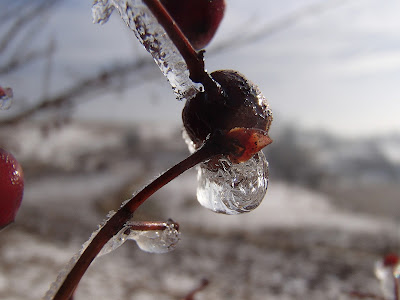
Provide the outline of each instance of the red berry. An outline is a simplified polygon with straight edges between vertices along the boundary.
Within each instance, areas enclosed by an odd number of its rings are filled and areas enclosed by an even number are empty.
[[[2,228],[14,221],[18,210],[21,204],[22,199],[23,195],[24,183],[24,179],[23,172],[21,166],[12,154],[0,148],[0,228]]]
[[[385,255],[384,259],[383,260],[383,265],[387,267],[392,267],[396,266],[399,262],[399,258],[396,254],[392,253]]]
[[[182,31],[196,50],[202,49],[211,41],[223,17],[225,8],[225,0],[161,0],[163,5],[178,25]]]

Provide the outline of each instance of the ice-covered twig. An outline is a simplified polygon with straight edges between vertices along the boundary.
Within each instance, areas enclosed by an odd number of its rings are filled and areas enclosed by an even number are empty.
[[[82,251],[72,259],[69,265],[70,269],[65,271],[66,277],[62,274],[52,286],[51,290],[46,294],[45,299],[67,300],[73,293],[82,277],[91,263],[100,252],[105,244],[124,228],[128,221],[131,220],[133,214],[140,205],[154,193],[162,187],[181,174],[199,163],[205,161],[218,154],[220,149],[210,142],[184,160],[177,164],[161,175],[128,201],[114,214],[99,229],[89,240],[83,247]]]
[[[212,81],[204,67],[203,52],[196,52],[188,40],[171,17],[159,0],[95,0],[92,10],[93,18],[93,22],[102,24],[105,23],[114,9],[117,10],[121,17],[128,27],[132,30],[139,41],[152,56],[154,60],[162,72],[167,78],[179,100],[188,99],[194,97],[198,92],[202,90],[205,83],[208,84]]]

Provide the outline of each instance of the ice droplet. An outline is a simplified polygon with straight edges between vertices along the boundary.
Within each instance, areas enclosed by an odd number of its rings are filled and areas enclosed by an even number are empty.
[[[0,110],[7,110],[11,107],[13,98],[13,91],[11,88],[7,87],[8,88],[2,88],[0,85]]]
[[[179,240],[180,233],[177,228],[175,223],[171,222],[166,222],[162,224],[166,227],[162,230],[134,230],[128,221],[125,227],[104,245],[101,251],[98,256],[104,255],[113,251],[122,245],[125,241],[130,240],[134,240],[137,244],[140,249],[146,252],[155,253],[166,253],[175,249],[176,245]]]
[[[232,215],[251,211],[257,207],[263,199],[266,193],[268,182],[268,163],[265,158],[264,154],[260,151],[247,161],[239,164],[233,164],[226,158],[221,158],[213,167],[208,163],[202,163],[198,168],[198,179],[197,198],[201,205],[216,212]]]
[[[174,250],[180,238],[180,233],[176,226],[176,224],[172,222],[165,222],[165,230],[146,230],[148,231],[132,230],[129,234],[129,238],[135,240],[137,244],[140,249],[146,252],[155,253],[166,253]]]
[[[96,23],[105,23],[108,19],[114,7],[119,13],[126,24],[133,31],[140,42],[151,55],[160,69],[167,78],[179,100],[189,99],[193,97],[202,89],[202,85],[193,82],[189,77],[189,73],[187,65],[180,53],[164,29],[159,23],[148,7],[144,4],[142,0],[95,0],[92,10],[93,20]]]

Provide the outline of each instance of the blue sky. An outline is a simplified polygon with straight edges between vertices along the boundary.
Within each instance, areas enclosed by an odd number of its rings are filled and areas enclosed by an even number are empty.
[[[258,85],[269,101],[275,117],[273,126],[288,123],[303,127],[331,131],[340,135],[351,136],[400,132],[400,2],[396,0],[359,0],[337,1],[286,0],[280,1],[252,0],[249,6],[249,1],[227,0],[227,11],[221,27],[209,47],[209,54],[206,53],[206,66],[209,71],[220,69],[237,69]],[[50,37],[56,40],[57,52],[54,59],[58,62],[53,71],[52,87],[53,91],[68,85],[71,81],[117,62],[122,62],[147,55],[116,13],[104,26],[91,24],[91,1],[66,0],[63,4],[49,16],[49,25],[43,35],[43,39]],[[176,101],[166,81],[157,69],[153,68],[150,72],[159,72],[139,86],[126,88],[119,93],[106,94],[79,105],[75,111],[75,118],[125,122],[158,121],[177,125],[181,123],[180,116],[183,103]],[[244,39],[249,33],[267,24],[272,24],[278,20],[312,4],[336,4],[324,12],[306,14],[303,18],[274,34],[249,42]],[[37,74],[44,66],[36,65],[1,80],[14,88],[15,94],[25,99],[41,85]],[[212,54],[212,49],[232,37],[236,38],[236,44],[220,53]]]

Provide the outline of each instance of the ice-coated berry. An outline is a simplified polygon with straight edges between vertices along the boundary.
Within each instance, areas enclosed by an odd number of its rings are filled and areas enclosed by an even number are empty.
[[[220,87],[212,89],[209,89],[202,93],[198,93],[194,98],[187,101],[182,114],[183,122],[186,130],[189,136],[196,146],[201,146],[208,136],[218,132],[227,132],[235,128],[242,128],[262,130],[268,132],[272,119],[272,114],[266,100],[256,86],[237,71],[229,70],[221,70],[211,73],[211,76]]]
[[[21,165],[19,163],[13,155],[5,150],[0,148],[0,229],[6,226],[14,221],[22,200],[24,187],[24,177]]]

